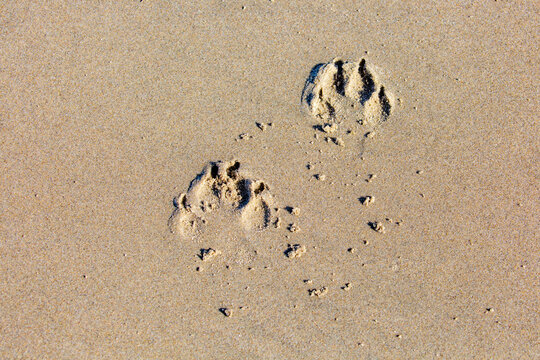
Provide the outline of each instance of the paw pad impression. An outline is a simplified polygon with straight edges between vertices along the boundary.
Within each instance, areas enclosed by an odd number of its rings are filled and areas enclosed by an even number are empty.
[[[205,166],[203,170],[191,183],[187,192],[180,194],[174,203],[175,209],[169,220],[169,226],[172,232],[178,231],[184,235],[193,234],[207,222],[207,215],[218,210],[226,211],[233,217],[238,217],[245,230],[263,230],[268,227],[274,217],[273,200],[266,183],[248,177],[240,171],[240,163],[234,160],[226,162],[221,161],[211,162]]]
[[[388,119],[392,111],[394,101],[392,96],[380,82],[377,75],[367,64],[365,58],[357,62],[346,61],[336,58],[332,62],[317,65],[312,69],[309,77],[306,82],[302,95],[302,101],[313,116],[325,120],[330,120],[348,112],[350,108],[356,109],[360,108],[363,112],[361,121],[368,125],[376,125]]]

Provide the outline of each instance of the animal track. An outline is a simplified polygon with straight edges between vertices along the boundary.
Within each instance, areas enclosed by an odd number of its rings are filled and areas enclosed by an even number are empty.
[[[273,199],[268,187],[264,182],[248,178],[240,172],[240,163],[236,161],[222,162],[222,161],[208,163],[203,170],[191,183],[187,192],[180,194],[174,202],[175,208],[169,220],[169,226],[172,232],[179,232],[185,236],[194,235],[207,223],[210,213],[220,210],[229,212],[233,217],[237,217],[245,230],[263,230],[269,226],[275,217],[275,210],[273,206]]]
[[[351,108],[357,111],[359,106],[363,108],[363,114],[362,123],[374,126],[386,120],[390,116],[393,105],[393,98],[380,83],[372,69],[367,66],[365,58],[357,62],[344,61],[340,59],[334,59],[332,62],[315,66],[306,82],[302,95],[302,101],[307,107],[312,115],[323,120],[331,120],[342,114],[349,112]]]

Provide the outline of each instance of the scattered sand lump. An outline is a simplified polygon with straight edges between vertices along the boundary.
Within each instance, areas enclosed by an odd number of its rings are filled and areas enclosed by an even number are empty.
[[[345,144],[343,140],[339,137],[335,137],[334,139],[333,137],[333,142],[337,145],[343,147],[345,146]]]
[[[297,207],[292,207],[288,206],[290,207],[286,207],[286,209],[289,213],[293,215],[298,216],[300,215],[300,209]]]
[[[328,143],[332,142],[333,143],[339,146],[340,146],[344,147],[345,145],[344,141],[339,137],[325,137],[325,141]]]
[[[247,133],[243,133],[239,135],[238,136],[236,140],[236,141],[252,139],[253,137],[253,136]]]
[[[298,244],[290,245],[289,243],[289,246],[285,252],[285,255],[289,258],[298,258],[302,256],[306,251],[306,247],[302,245]]]
[[[273,126],[273,123],[264,123],[256,122],[256,126],[262,131],[265,131],[266,130],[268,126]]]
[[[312,69],[309,77],[306,82],[302,95],[302,101],[314,117],[325,119],[334,119],[337,115],[354,106],[360,106],[363,110],[363,119],[362,123],[374,125],[386,120],[390,116],[393,105],[392,96],[388,93],[383,85],[379,82],[378,77],[370,66],[368,66],[366,60],[362,58],[359,62],[346,61],[336,58],[332,62],[317,65]]]
[[[384,225],[380,222],[376,222],[378,221],[369,223],[370,227],[375,231],[380,233],[384,233],[385,231]]]
[[[181,194],[174,202],[175,209],[169,220],[169,225],[172,232],[178,231],[184,235],[192,235],[207,222],[206,217],[210,212],[220,210],[229,212],[232,217],[237,217],[242,225],[247,230],[264,230],[275,220],[275,213],[272,196],[267,185],[262,181],[252,179],[240,171],[241,163],[235,160],[226,162],[220,161],[212,162],[205,166],[203,170],[191,183],[186,193]]]
[[[219,310],[223,315],[227,317],[231,317],[232,315],[232,310],[228,308],[220,308]]]
[[[323,125],[322,128],[323,132],[327,133],[331,133],[336,131],[337,129],[337,124],[333,123],[333,124],[326,123],[328,124]]]
[[[288,230],[291,232],[296,232],[300,231],[300,229],[298,225],[294,223],[292,223],[288,226]]]
[[[377,132],[371,131],[369,133],[368,131],[365,135],[365,137],[371,139],[375,137],[376,133]]]
[[[363,196],[365,197],[360,197],[360,203],[365,206],[366,206],[373,203],[375,200],[376,199],[372,196]]]
[[[213,258],[221,253],[219,250],[211,249],[213,248],[209,248],[207,249],[201,249],[200,252],[201,252],[199,256],[202,261],[205,261],[209,260]]]
[[[308,292],[309,296],[321,297],[325,295],[328,291],[328,288],[326,287],[322,287],[319,289],[309,289]]]

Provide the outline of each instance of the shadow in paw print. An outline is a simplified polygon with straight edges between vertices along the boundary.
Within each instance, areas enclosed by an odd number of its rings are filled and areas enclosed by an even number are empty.
[[[307,102],[308,106],[311,106],[311,102],[313,98],[313,93],[310,93],[306,95],[306,91],[310,86],[314,84],[316,78],[321,68],[327,64],[321,63],[320,63],[316,65],[310,70],[310,73],[306,81],[303,89],[301,98],[301,102],[305,100]]]

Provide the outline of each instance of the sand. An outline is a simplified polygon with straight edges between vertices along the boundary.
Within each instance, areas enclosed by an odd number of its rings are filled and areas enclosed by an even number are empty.
[[[0,359],[533,359],[539,357],[539,174],[538,162],[539,6],[533,1],[432,2],[420,1],[178,1],[6,2],[0,4],[0,129],[2,209],[0,223]]]

